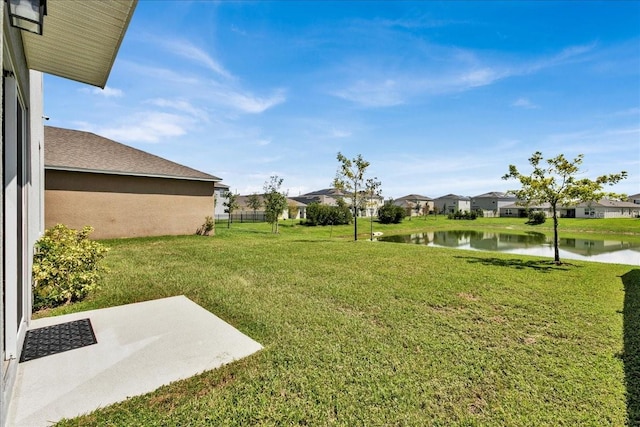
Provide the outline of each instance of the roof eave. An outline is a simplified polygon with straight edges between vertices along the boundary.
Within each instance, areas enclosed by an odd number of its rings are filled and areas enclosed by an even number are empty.
[[[45,170],[52,170],[72,172],[92,173],[109,175],[132,176],[152,178],[159,178],[183,180],[195,181],[210,182],[216,183],[222,180],[214,176],[210,178],[200,177],[191,177],[171,175],[138,173],[134,172],[118,171],[100,170],[76,168],[56,166],[49,166],[45,165]]]
[[[116,0],[108,2],[97,1],[73,2],[57,0],[49,0],[47,4],[47,14],[44,19],[43,34],[39,35],[22,31],[22,36],[27,64],[28,68],[61,77],[103,88],[105,87],[117,54],[137,4],[137,0]]]

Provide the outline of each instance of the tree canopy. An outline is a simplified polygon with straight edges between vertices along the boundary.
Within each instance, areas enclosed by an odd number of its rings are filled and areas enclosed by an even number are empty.
[[[251,208],[253,210],[254,214],[254,220],[255,222],[255,218],[256,212],[262,205],[263,204],[260,196],[256,193],[252,193],[251,195],[247,196],[247,206]]]
[[[228,190],[223,193],[224,202],[223,205],[225,207],[224,212],[228,214],[228,227],[229,229],[233,212],[239,208],[238,201],[238,194],[235,194]]]
[[[542,153],[537,150],[528,161],[534,170],[528,175],[521,173],[515,165],[510,165],[508,173],[504,175],[501,179],[517,179],[520,183],[522,188],[515,190],[510,190],[523,205],[528,206],[538,204],[549,203],[551,209],[554,225],[554,261],[560,265],[558,238],[558,208],[565,206],[573,206],[580,202],[598,201],[604,198],[622,199],[624,195],[602,191],[605,185],[613,185],[627,177],[627,172],[623,171],[619,173],[599,176],[594,180],[578,177],[581,173],[580,166],[582,164],[584,155],[580,154],[570,162],[563,154],[544,160]]]
[[[265,182],[264,187],[265,192],[264,197],[265,215],[267,220],[272,226],[272,230],[274,233],[278,233],[278,221],[279,217],[287,206],[287,195],[280,191],[283,179],[275,175],[271,176],[269,181]]]
[[[363,189],[364,175],[366,170],[370,163],[362,158],[362,154],[358,154],[354,159],[349,159],[338,151],[337,158],[340,164],[335,178],[333,184],[335,188],[340,190],[347,194],[351,199],[351,205],[353,210],[354,224],[354,240],[357,240],[358,234],[357,228],[358,208],[360,207],[359,200],[361,196],[359,192]]]

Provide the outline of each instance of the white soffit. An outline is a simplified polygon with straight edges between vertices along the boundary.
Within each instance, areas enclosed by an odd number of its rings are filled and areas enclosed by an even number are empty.
[[[137,4],[137,0],[85,0],[81,1],[61,0],[48,0],[47,5],[47,14],[44,19],[42,36],[22,31],[27,67],[35,70],[104,88],[121,43]]]

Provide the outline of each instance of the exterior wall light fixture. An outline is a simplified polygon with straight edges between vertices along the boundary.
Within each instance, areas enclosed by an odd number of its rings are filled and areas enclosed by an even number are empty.
[[[40,35],[43,35],[43,17],[47,14],[46,5],[46,0],[5,0],[8,6],[10,24],[14,27]]]

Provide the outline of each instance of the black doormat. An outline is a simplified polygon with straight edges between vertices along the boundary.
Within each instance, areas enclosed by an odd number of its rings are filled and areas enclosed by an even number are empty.
[[[20,362],[23,362],[71,350],[98,343],[97,341],[89,318],[31,330],[26,332]]]

